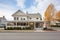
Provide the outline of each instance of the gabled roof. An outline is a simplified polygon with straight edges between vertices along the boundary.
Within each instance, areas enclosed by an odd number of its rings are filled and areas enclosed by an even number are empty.
[[[27,14],[28,17],[34,17],[37,18],[42,16],[38,13],[34,14]]]
[[[38,18],[40,17],[41,19],[41,17],[40,13],[29,13],[27,12],[26,14],[20,10],[16,11],[12,16],[25,16],[29,17]]]
[[[17,11],[13,14],[11,15],[14,16],[25,15],[25,13],[20,10]]]

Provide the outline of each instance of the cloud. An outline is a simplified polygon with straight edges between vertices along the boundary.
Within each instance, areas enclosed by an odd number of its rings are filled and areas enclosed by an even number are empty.
[[[17,4],[17,8],[16,6],[12,6],[8,4],[1,4],[0,2],[0,16],[1,16],[5,15],[8,20],[11,20],[12,17],[11,16],[16,10],[21,9],[23,10],[21,11],[28,11],[30,13],[36,13],[39,12],[43,17],[43,15],[45,12],[49,4],[52,3],[54,4],[55,7],[56,5],[56,9],[60,9],[60,5],[57,6],[58,2],[57,0],[34,0],[33,4],[28,8],[24,9],[26,8],[24,7],[28,5],[25,5],[26,0],[16,0]],[[18,7],[19,7],[19,8],[18,9]],[[8,19],[8,17],[9,17],[9,18]]]
[[[11,18],[10,14],[11,15],[10,13],[13,13],[10,11],[5,9],[1,9],[0,12],[0,17],[5,16],[6,18],[6,19],[10,20]]]
[[[56,8],[56,10],[60,11],[60,5],[54,8]]]
[[[35,0],[34,5],[30,5],[32,6],[30,8],[26,9],[27,11],[31,13],[31,12],[36,13],[38,12],[43,16],[49,4],[51,4],[51,3],[55,5],[55,7],[58,2],[59,1],[54,0]],[[36,3],[38,5],[35,6]]]
[[[25,4],[24,6],[25,0],[16,0],[17,2],[17,6],[22,7],[20,8],[25,8]]]
[[[44,1],[40,0],[35,0],[34,4],[38,4],[36,6],[32,5],[28,10],[27,8],[27,11],[35,13],[39,12],[40,14],[41,12],[41,16],[42,15],[47,6],[48,2],[45,0]]]
[[[5,16],[7,20],[11,20],[12,18],[12,16],[11,16],[17,9],[15,7],[8,5],[2,3],[2,5],[0,2],[0,17]]]

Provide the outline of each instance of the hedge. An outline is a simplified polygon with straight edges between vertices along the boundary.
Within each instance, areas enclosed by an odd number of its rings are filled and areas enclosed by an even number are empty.
[[[4,30],[31,30],[31,27],[22,27],[24,28],[18,27],[8,27]]]
[[[60,27],[59,25],[51,25],[51,27]]]

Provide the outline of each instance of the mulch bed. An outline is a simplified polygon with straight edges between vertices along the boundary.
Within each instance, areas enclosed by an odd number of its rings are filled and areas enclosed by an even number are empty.
[[[58,30],[50,29],[43,29],[46,31],[56,31]]]

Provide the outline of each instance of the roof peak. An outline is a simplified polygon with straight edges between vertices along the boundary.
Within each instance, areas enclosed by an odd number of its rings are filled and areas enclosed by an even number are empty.
[[[19,12],[24,13],[20,10],[17,10],[17,12]]]
[[[23,11],[19,10],[18,10],[13,14],[12,15],[12,16],[17,15],[25,15],[25,13]]]

